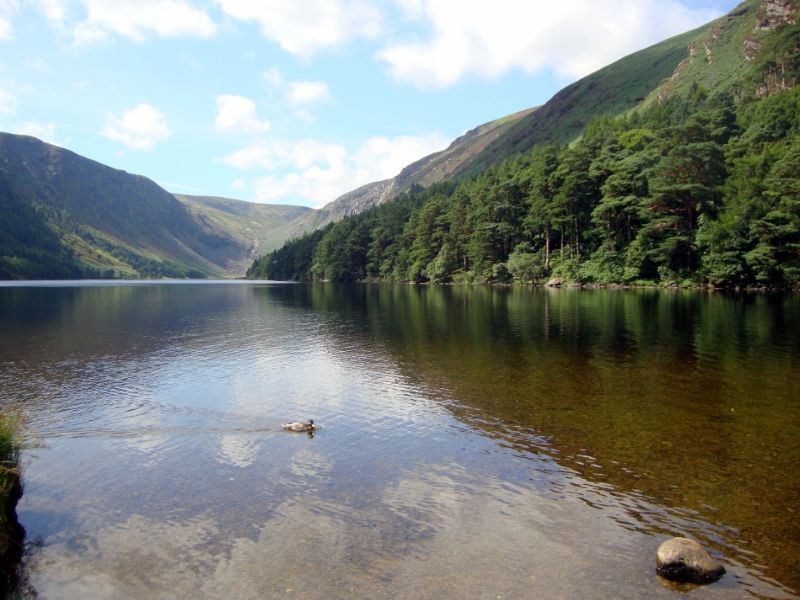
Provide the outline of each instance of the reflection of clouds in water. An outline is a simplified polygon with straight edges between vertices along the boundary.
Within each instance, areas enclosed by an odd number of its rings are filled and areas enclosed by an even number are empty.
[[[316,451],[311,444],[306,444],[303,448],[292,455],[290,462],[290,468],[293,474],[306,480],[314,478],[319,479],[325,477],[331,468],[331,464],[327,457]]]
[[[148,456],[147,462],[152,464],[163,458],[165,448],[169,445],[171,436],[164,428],[165,424],[165,417],[155,404],[148,406],[143,403],[140,410],[128,411],[124,416],[124,430],[127,434],[122,438],[127,446]]]
[[[43,597],[225,598],[252,599],[286,595],[311,599],[362,598],[531,597],[531,590],[539,590],[543,597],[582,597],[591,589],[595,597],[671,597],[672,591],[659,588],[653,579],[650,548],[658,545],[654,537],[629,531],[610,518],[607,509],[590,508],[578,500],[555,501],[526,486],[514,484],[489,475],[477,479],[458,464],[424,466],[383,487],[366,480],[360,490],[325,498],[304,488],[272,508],[266,521],[254,522],[249,534],[236,537],[205,515],[181,522],[164,522],[137,515],[120,524],[96,528],[82,544],[76,532],[70,540],[46,544],[32,562],[47,565],[46,579],[38,579],[34,568],[31,581]],[[295,453],[291,471],[301,480],[318,478],[330,468],[307,446]],[[707,598],[730,598],[735,582],[707,589]]]
[[[260,450],[261,444],[253,439],[251,435],[224,434],[220,436],[220,446],[217,456],[217,460],[221,463],[228,464],[238,467],[247,467],[253,464]]]
[[[250,386],[251,377],[237,372],[232,376],[229,399],[225,406],[221,407],[229,415],[228,420],[236,426],[245,427],[258,427],[261,421],[265,424],[269,421],[263,414],[263,401]],[[247,467],[253,464],[261,449],[261,441],[251,433],[243,433],[232,432],[220,434],[219,439],[219,448],[216,455],[218,462],[238,467]]]
[[[31,583],[41,598],[183,598],[196,597],[198,585],[198,571],[207,570],[213,559],[207,547],[208,538],[219,533],[216,525],[207,519],[199,518],[184,523],[162,522],[134,514],[125,522],[96,530],[89,543],[76,545],[73,540],[48,544],[38,550],[33,558],[34,569],[31,575]],[[36,564],[47,565],[47,579],[37,578]]]

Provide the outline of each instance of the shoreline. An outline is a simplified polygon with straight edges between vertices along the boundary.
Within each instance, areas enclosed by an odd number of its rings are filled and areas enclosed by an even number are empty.
[[[21,560],[24,548],[25,531],[17,519],[16,506],[23,493],[19,457],[22,446],[22,429],[21,420],[14,415],[0,415],[0,597],[6,597],[16,586],[18,579],[17,567]]]

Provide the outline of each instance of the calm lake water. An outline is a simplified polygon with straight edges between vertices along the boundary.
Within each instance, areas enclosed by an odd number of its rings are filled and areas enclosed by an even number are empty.
[[[676,291],[566,290],[255,284],[235,283],[68,284],[42,287],[0,286],[0,405],[23,409],[37,446],[24,451],[25,494],[17,510],[28,535],[24,597],[69,598],[680,598],[653,574],[657,545],[672,535],[688,535],[705,543],[729,570],[722,581],[689,594],[697,598],[797,597],[800,590],[800,300],[798,296],[730,295]],[[282,432],[280,422],[311,418],[321,427],[316,437]]]

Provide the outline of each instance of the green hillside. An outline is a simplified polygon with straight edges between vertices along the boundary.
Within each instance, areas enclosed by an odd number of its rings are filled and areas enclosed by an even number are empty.
[[[792,0],[748,0],[728,15],[710,25],[627,58],[602,71],[621,89],[642,94],[634,110],[624,92],[617,103],[596,74],[570,87],[508,129],[472,161],[476,168],[485,160],[507,157],[468,177],[462,176],[402,195],[397,199],[293,242],[253,264],[248,275],[281,279],[394,280],[421,282],[543,282],[552,277],[565,282],[784,287],[800,285],[800,41],[797,4]],[[640,81],[654,57],[670,55],[673,72],[646,93]],[[682,60],[671,53],[682,43],[689,41]],[[625,64],[634,82],[626,86]],[[614,105],[618,116],[605,114]]]
[[[260,204],[227,198],[202,196],[179,195],[174,196],[189,210],[190,214],[208,230],[220,235],[239,241],[243,249],[241,256],[229,264],[227,269],[230,274],[242,275],[256,257],[280,247],[288,238],[282,229],[286,224],[315,211],[305,206]]]
[[[776,33],[776,28],[796,18],[797,5],[794,0],[747,0],[725,16],[700,28],[680,35],[628,56],[563,89],[537,111],[522,119],[497,139],[472,161],[461,167],[460,173],[473,174],[504,159],[542,144],[562,144],[574,140],[592,119],[607,115],[616,116],[634,108],[651,106],[673,95],[686,94],[694,84],[710,90],[729,91],[735,94],[764,95],[787,86],[786,65],[791,62],[800,40],[797,28],[787,27]]]
[[[609,115],[618,115],[639,105],[666,78],[670,77],[675,69],[686,56],[688,46],[714,26],[707,25],[698,29],[672,38],[626,57],[584,78],[560,91],[539,109],[516,123],[471,161],[462,166],[459,173],[472,174],[506,158],[527,150],[536,145],[551,143],[559,144],[566,143],[579,136],[585,126],[595,117]]]
[[[227,236],[218,235],[199,224],[173,196],[148,179],[111,168],[68,151],[27,136],[0,134],[0,175],[3,181],[3,203],[19,207],[37,240],[48,240],[48,255],[58,254],[67,269],[59,269],[59,276],[78,273],[82,276],[122,277],[199,277],[224,274],[229,264],[241,257],[241,244]],[[33,276],[9,246],[2,245],[5,277],[26,278]],[[9,223],[0,224],[5,236],[15,236]],[[36,272],[44,275],[43,266],[37,266]],[[38,263],[46,262],[44,254]]]
[[[693,84],[722,91],[765,94],[787,84],[785,67],[797,45],[797,29],[785,28],[776,34],[775,27],[785,22],[797,8],[793,0],[748,0],[727,15],[711,23],[627,56],[566,87],[540,107],[519,112],[477,127],[454,141],[448,149],[423,158],[405,168],[393,179],[369,184],[342,196],[318,211],[306,214],[282,228],[283,239],[289,239],[380,204],[420,185],[425,187],[452,179],[473,176],[494,164],[542,144],[565,144],[575,140],[591,120],[604,116],[615,116],[657,104],[672,95],[686,94]]]

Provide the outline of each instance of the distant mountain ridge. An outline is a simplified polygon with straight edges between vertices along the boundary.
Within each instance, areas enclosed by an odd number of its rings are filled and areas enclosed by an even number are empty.
[[[800,52],[800,28],[780,26],[798,22],[798,0],[748,0],[722,18],[628,56],[564,88],[543,106],[527,109],[474,128],[452,142],[448,148],[413,162],[393,178],[367,184],[345,194],[318,210],[293,206],[259,205],[226,198],[171,194],[147,178],[119,171],[30,137],[0,133],[0,278],[41,277],[240,276],[254,258],[327,223],[368,210],[413,189],[473,175],[536,146],[552,144],[563,145],[578,139],[589,122],[599,117],[614,117],[663,102],[669,96],[685,95],[695,86],[762,97],[797,84],[796,59]]]
[[[147,178],[115,169],[28,136],[0,133],[0,215],[5,217],[0,222],[0,278],[59,277],[194,277],[239,275],[262,248],[261,241],[268,237],[269,230],[309,210],[303,207],[261,206],[234,200],[186,197],[177,198]],[[254,231],[247,233],[248,223]]]

